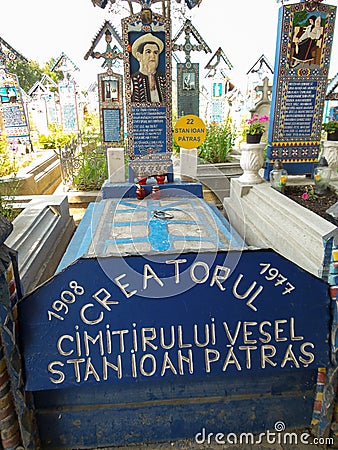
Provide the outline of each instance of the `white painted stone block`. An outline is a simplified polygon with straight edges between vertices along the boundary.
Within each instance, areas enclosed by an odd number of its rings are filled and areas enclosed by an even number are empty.
[[[125,169],[124,152],[124,148],[108,148],[107,151],[108,178],[110,182],[118,183],[125,182],[126,177],[125,176]]]
[[[197,148],[192,149],[188,149],[180,148],[180,171],[181,181],[191,181],[196,179],[197,175]]]
[[[338,141],[335,141],[323,140],[322,143],[323,150],[320,156],[325,157],[328,163],[328,165],[331,169],[331,180],[338,180]]]

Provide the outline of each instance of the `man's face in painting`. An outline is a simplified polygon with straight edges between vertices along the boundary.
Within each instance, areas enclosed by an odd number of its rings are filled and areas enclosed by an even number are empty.
[[[159,47],[154,43],[146,43],[143,49],[143,53],[137,53],[137,58],[139,62],[140,66],[140,71],[145,74],[153,74],[156,72],[159,60],[159,56],[160,52]]]

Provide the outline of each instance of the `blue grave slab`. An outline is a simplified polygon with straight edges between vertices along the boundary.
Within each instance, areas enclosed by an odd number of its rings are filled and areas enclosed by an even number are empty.
[[[63,269],[80,257],[85,255],[102,257],[114,254],[122,255],[135,253],[146,254],[160,252],[186,251],[227,250],[231,248],[243,248],[245,242],[214,205],[194,196],[190,198],[165,197],[159,200],[145,199],[141,201],[133,198],[109,199],[90,204],[73,237],[58,267],[57,272]],[[160,213],[160,218],[156,217]]]
[[[18,306],[25,388],[33,394],[36,410],[35,414],[43,448],[63,449],[76,448],[96,448],[133,443],[141,446],[148,442],[196,437],[200,432],[225,433],[258,432],[273,430],[276,422],[284,422],[288,428],[308,426],[311,422],[317,368],[329,365],[330,302],[326,284],[271,250],[224,251],[168,253],[160,251],[155,254],[93,257],[81,257],[23,299]]]

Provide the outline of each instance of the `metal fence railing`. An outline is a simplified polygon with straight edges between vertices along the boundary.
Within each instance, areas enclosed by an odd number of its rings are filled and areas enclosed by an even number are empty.
[[[62,182],[66,191],[71,190],[80,190],[84,191],[93,190],[99,190],[108,176],[107,169],[106,150],[104,146],[100,145],[90,145],[90,143],[83,144],[80,134],[76,139],[72,140],[70,144],[56,150],[60,160]]]

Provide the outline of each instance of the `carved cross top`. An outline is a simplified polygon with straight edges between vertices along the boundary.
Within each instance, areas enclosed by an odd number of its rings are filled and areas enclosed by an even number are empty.
[[[73,61],[63,52],[62,52],[60,56],[59,56],[49,70],[54,71],[61,71],[63,74],[65,83],[69,79],[73,78],[72,77],[73,72],[80,70],[79,69]]]
[[[122,48],[122,40],[115,28],[111,25],[109,21],[105,21],[103,25],[94,39],[90,48],[83,59],[87,60],[90,56],[97,59],[102,58],[104,59],[103,67],[107,67],[107,73],[110,75],[112,72],[112,67],[115,61],[119,59],[122,60],[123,58],[123,54],[116,45],[111,46],[112,36]],[[105,35],[106,46],[106,50],[104,52],[94,51],[99,42],[103,36]]]
[[[258,92],[262,91],[262,96],[261,101],[269,101],[269,94],[271,94],[272,90],[271,86],[269,86],[269,81],[268,77],[265,77],[263,81],[263,85],[261,86],[256,86],[255,89]]]
[[[186,20],[185,24],[183,26],[177,34],[173,40],[174,45],[173,46],[173,51],[184,51],[186,59],[185,63],[188,68],[191,63],[191,57],[190,55],[192,51],[203,51],[206,53],[211,53],[211,50],[207,44],[203,39],[196,29],[192,24],[190,20]],[[176,43],[179,38],[183,33],[185,33],[185,44],[178,44]],[[197,42],[197,45],[191,43],[191,37],[194,37]]]
[[[106,51],[102,53],[98,52],[93,52],[92,56],[97,59],[102,58],[104,59],[104,66],[107,67],[107,73],[111,75],[113,63],[118,59],[123,59],[123,54],[118,48],[115,44],[113,48],[112,48],[110,44],[111,40],[111,35],[109,31],[107,29],[106,33],[106,37],[105,39],[107,43]]]
[[[233,66],[225,54],[221,47],[218,48],[218,49],[207,64],[206,63],[205,69],[209,69],[209,71],[207,75],[207,77],[214,77],[216,74],[218,69],[222,72],[222,67],[219,67],[221,62],[223,61],[224,65],[230,70],[231,70]]]
[[[28,62],[28,60],[11,46],[3,39],[0,36],[0,68],[1,68],[5,69],[7,61],[12,61],[18,59],[26,63]]]

